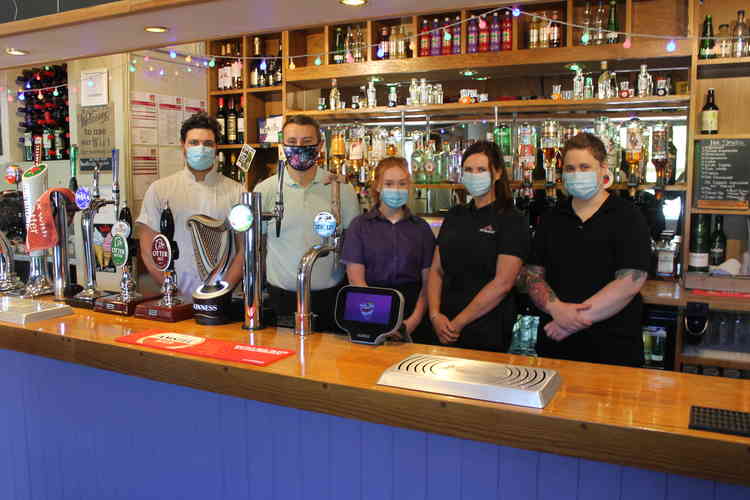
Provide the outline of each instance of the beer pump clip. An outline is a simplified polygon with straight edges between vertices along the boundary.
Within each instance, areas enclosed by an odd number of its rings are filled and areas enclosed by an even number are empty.
[[[162,211],[160,219],[160,233],[155,236],[151,245],[151,257],[157,269],[165,274],[161,289],[162,295],[161,299],[142,302],[135,307],[135,316],[155,320],[169,322],[176,322],[191,318],[193,314],[193,304],[179,295],[174,267],[174,261],[179,258],[179,249],[174,237],[175,226],[173,214],[167,203]]]

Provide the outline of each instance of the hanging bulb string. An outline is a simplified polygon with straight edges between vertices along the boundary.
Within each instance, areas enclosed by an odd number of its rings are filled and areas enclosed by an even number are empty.
[[[37,94],[41,92],[50,91],[68,86],[67,82],[66,84],[61,84],[53,86],[46,87],[34,89],[29,89],[15,90],[15,91],[10,88],[7,89],[9,93],[14,93],[19,94],[24,93],[24,94],[28,93]]]

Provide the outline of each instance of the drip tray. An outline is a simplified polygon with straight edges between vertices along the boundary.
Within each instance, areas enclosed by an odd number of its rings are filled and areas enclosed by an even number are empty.
[[[556,371],[535,367],[511,365],[432,355],[414,354],[389,368],[381,376],[377,384],[395,387],[523,406],[543,408],[551,401],[561,385],[562,378]]]

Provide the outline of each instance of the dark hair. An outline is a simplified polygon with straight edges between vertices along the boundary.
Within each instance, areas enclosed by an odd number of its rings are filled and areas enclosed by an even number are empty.
[[[393,156],[391,157],[386,157],[379,162],[375,169],[374,181],[371,190],[371,199],[374,207],[378,206],[380,202],[380,191],[378,191],[377,187],[381,182],[386,171],[392,168],[401,168],[407,175],[411,182],[411,178],[407,161],[402,157],[397,157]]]
[[[206,113],[198,113],[194,114],[184,121],[181,127],[181,142],[185,142],[187,134],[191,129],[207,129],[213,131],[215,143],[220,140],[220,127],[217,120]]]
[[[311,117],[306,115],[299,114],[297,115],[291,115],[287,117],[282,128],[282,132],[288,125],[293,124],[301,126],[311,126],[315,128],[318,141],[319,144],[321,140],[321,132],[319,123],[315,119]]]
[[[504,164],[503,158],[498,147],[495,143],[487,141],[478,141],[470,146],[464,151],[461,164],[462,168],[469,157],[475,154],[484,154],[488,159],[488,163],[493,174],[499,172],[499,177],[494,183],[495,202],[499,213],[512,209],[513,205],[513,201],[507,174]]]
[[[562,150],[562,156],[563,160],[568,152],[572,150],[588,150],[593,157],[603,165],[606,165],[607,155],[606,148],[601,140],[596,136],[590,133],[582,132],[567,140]],[[616,166],[607,166],[614,169]]]

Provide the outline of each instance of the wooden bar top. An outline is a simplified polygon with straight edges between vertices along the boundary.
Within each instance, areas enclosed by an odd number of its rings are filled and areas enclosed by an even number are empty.
[[[728,482],[750,485],[750,438],[687,429],[691,404],[750,412],[750,381],[572,362],[413,344],[391,343],[376,347],[352,344],[344,336],[318,333],[302,339],[286,329],[273,328],[251,333],[241,330],[239,323],[210,327],[197,325],[193,320],[167,324],[76,309],[75,315],[21,326],[0,322],[0,347],[169,383],[291,407],[469,439]],[[545,409],[533,409],[379,386],[375,383],[385,369],[412,353],[427,353],[489,361],[545,367],[559,371],[563,380],[560,391]],[[297,354],[263,368],[206,359],[114,342],[116,337],[152,328],[157,328],[240,342],[291,349]]]

